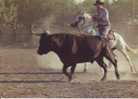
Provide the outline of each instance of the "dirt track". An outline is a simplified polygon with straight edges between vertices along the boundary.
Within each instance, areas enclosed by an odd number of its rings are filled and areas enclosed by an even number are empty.
[[[35,50],[27,49],[15,49],[10,48],[6,49],[1,49],[0,52],[0,64],[1,62],[0,69],[0,96],[3,97],[30,97],[60,97],[82,97],[80,98],[87,97],[120,97],[124,98],[131,97],[138,97],[138,74],[131,74],[127,72],[121,72],[121,79],[123,80],[118,81],[114,80],[115,78],[113,73],[109,71],[108,75],[110,75],[108,80],[104,82],[100,82],[99,79],[101,78],[102,74],[98,68],[97,67],[97,71],[95,71],[90,69],[89,68],[88,73],[85,73],[77,72],[74,77],[74,81],[71,83],[67,82],[67,78],[59,71],[55,71],[47,69],[43,69],[38,66],[36,60],[34,56]],[[130,79],[131,77],[131,81],[129,81]]]

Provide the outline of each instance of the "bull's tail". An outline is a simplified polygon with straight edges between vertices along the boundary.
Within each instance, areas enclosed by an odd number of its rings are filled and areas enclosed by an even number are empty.
[[[130,46],[126,45],[126,49],[129,53],[130,52],[134,54],[138,54],[138,49],[131,48]]]

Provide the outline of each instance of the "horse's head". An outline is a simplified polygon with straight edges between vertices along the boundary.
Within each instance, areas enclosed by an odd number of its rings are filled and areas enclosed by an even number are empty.
[[[75,21],[71,24],[70,25],[70,26],[75,28],[78,27],[79,27],[85,24],[85,13],[83,13],[79,14],[77,17],[76,15]]]
[[[93,35],[98,35],[95,29],[94,28],[94,24],[92,24],[92,17],[89,13],[85,12],[84,13],[79,15],[79,16],[76,17],[76,20],[69,26],[76,28],[76,26],[79,30],[80,31],[86,32],[87,33],[91,33]]]
[[[91,20],[92,18],[92,16],[88,13],[85,12],[83,15],[84,18],[87,19]]]

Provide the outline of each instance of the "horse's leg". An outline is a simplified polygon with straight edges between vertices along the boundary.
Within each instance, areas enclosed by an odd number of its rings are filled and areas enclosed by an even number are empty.
[[[86,73],[87,71],[87,63],[84,63],[84,68],[83,72]]]
[[[110,61],[108,64],[108,68],[111,69],[112,65],[112,63]]]
[[[132,72],[136,72],[136,69],[134,65],[133,64],[131,59],[127,53],[128,52],[124,49],[122,49],[121,52],[125,57],[127,60],[130,66],[131,73]],[[134,69],[134,70],[133,71],[133,69]]]
[[[107,65],[104,63],[103,58],[104,57],[97,59],[96,62],[102,67],[104,71],[104,75],[101,80],[102,80],[102,81],[106,79],[107,75]]]
[[[67,71],[67,70],[69,66],[65,65],[63,67],[63,72],[68,78],[70,82],[72,78],[71,76]]]

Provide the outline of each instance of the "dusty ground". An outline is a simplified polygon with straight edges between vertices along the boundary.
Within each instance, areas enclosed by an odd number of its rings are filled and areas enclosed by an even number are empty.
[[[87,97],[115,97],[120,97],[125,98],[129,97],[138,98],[138,74],[133,74],[129,73],[128,65],[125,61],[124,59],[120,60],[120,64],[126,65],[124,72],[121,66],[120,68],[121,74],[121,80],[119,81],[115,80],[115,78],[113,72],[109,72],[108,75],[108,80],[103,82],[98,81],[102,77],[102,73],[99,67],[94,65],[92,66],[96,69],[95,70],[89,66],[89,68],[88,73],[85,73],[77,72],[74,77],[74,81],[71,83],[67,82],[67,78],[61,73],[60,74],[60,70],[56,70],[56,71],[48,69],[44,69],[38,66],[35,55],[35,50],[29,49],[17,49],[8,48],[4,49],[0,49],[0,96],[3,97],[16,97],[20,98],[29,97],[59,97],[82,97],[80,98]],[[136,57],[133,57],[133,59],[136,64]]]

